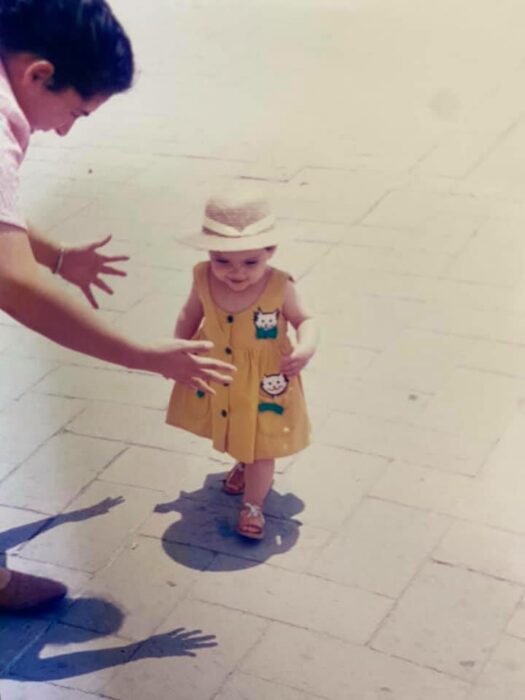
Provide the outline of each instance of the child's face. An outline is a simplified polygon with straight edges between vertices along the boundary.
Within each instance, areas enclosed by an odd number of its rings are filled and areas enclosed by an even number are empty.
[[[234,291],[239,292],[243,291],[261,280],[267,268],[268,262],[272,256],[274,251],[273,249],[262,249],[234,252],[210,252],[211,270],[213,276]]]
[[[55,92],[48,88],[53,72],[53,66],[46,61],[39,60],[30,65],[13,85],[16,97],[33,131],[49,131],[54,130],[59,136],[64,136],[70,131],[76,120],[80,117],[89,116],[108,99],[105,95],[97,96],[88,100],[84,99],[74,89],[70,88]]]

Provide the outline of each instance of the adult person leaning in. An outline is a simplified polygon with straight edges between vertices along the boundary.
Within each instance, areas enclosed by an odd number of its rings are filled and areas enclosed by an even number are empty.
[[[134,67],[131,43],[105,0],[0,0],[0,308],[25,326],[68,348],[127,368],[148,371],[212,392],[209,381],[231,381],[232,365],[198,355],[211,349],[210,343],[177,340],[140,345],[117,333],[91,310],[64,294],[50,275],[41,270],[46,267],[82,290],[92,305],[96,307],[92,287],[112,292],[102,275],[123,274],[111,265],[126,258],[105,256],[99,251],[109,239],[82,246],[62,247],[28,227],[17,207],[18,172],[33,130],[53,131],[64,137],[79,117],[90,115],[112,96],[128,89],[132,82]],[[44,604],[65,595],[66,587],[58,582],[0,568],[0,610],[20,610]]]

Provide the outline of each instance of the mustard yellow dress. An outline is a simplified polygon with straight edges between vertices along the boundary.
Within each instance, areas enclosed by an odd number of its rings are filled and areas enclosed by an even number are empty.
[[[238,368],[229,387],[214,383],[216,395],[210,396],[185,385],[175,384],[171,395],[166,419],[167,423],[212,440],[214,449],[227,453],[240,462],[251,463],[255,460],[288,456],[306,448],[310,439],[310,428],[300,376],[286,377],[280,370],[281,359],[293,349],[287,333],[287,322],[282,311],[285,288],[290,276],[272,267],[267,285],[253,305],[239,312],[232,313],[219,308],[211,297],[209,283],[209,262],[196,264],[194,271],[195,286],[204,310],[204,319],[194,338],[214,341],[214,347],[209,356],[230,362]]]

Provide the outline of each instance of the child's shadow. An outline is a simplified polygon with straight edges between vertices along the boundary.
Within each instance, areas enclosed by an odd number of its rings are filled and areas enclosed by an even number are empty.
[[[237,534],[236,527],[241,501],[239,497],[227,495],[222,490],[223,472],[208,475],[202,488],[192,492],[182,492],[175,501],[158,504],[154,512],[161,513],[177,512],[181,517],[168,527],[162,538],[163,547],[167,554],[176,561],[192,568],[203,569],[207,567],[203,560],[188,555],[188,545],[231,556],[222,556],[219,562],[215,562],[214,567],[226,571],[236,570],[256,565],[288,551],[295,545],[299,538],[301,522],[292,518],[304,509],[304,502],[291,493],[281,495],[272,489],[265,504],[266,532],[263,540],[250,540]]]

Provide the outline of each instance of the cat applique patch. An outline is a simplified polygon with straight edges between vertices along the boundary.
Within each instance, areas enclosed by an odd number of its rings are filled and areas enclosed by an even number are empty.
[[[256,331],[256,339],[276,339],[278,336],[278,321],[280,313],[279,309],[269,312],[264,311],[259,308],[254,313],[254,323]]]
[[[286,392],[289,381],[286,375],[282,373],[274,374],[264,375],[260,385],[263,392],[273,398],[280,396]],[[272,411],[278,414],[282,414],[284,411],[284,407],[278,403],[272,402],[259,402],[259,412]]]

